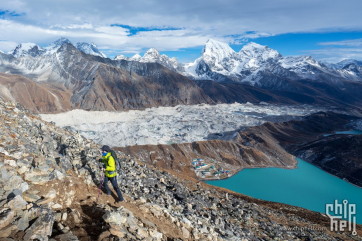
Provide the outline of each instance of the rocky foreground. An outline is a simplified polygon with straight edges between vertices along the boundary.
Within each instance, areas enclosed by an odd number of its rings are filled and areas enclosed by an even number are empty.
[[[69,129],[62,129],[43,121],[37,116],[17,105],[0,100],[0,133],[0,240],[158,240],[360,240],[362,236],[362,225],[357,225],[358,236],[354,236],[349,232],[329,232],[329,219],[325,215],[289,205],[270,202],[255,199],[223,189],[210,186],[188,177],[183,177],[172,172],[167,172],[160,168],[150,167],[134,158],[118,153],[122,159],[122,173],[118,180],[126,201],[121,204],[115,204],[116,197],[114,193],[110,196],[103,194],[97,199],[99,182],[101,175],[96,161],[100,155],[99,146]]]

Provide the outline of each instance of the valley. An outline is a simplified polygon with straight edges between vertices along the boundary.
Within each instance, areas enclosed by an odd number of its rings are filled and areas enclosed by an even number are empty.
[[[221,188],[208,185],[181,173],[146,164],[133,157],[117,152],[122,161],[122,175],[118,176],[118,181],[125,198],[123,204],[115,203],[114,193],[110,196],[102,195],[98,198],[98,187],[102,174],[97,162],[100,155],[100,145],[81,136],[73,130],[60,128],[43,120],[20,106],[0,99],[1,112],[0,165],[0,238],[18,240],[106,240],[118,238],[129,240],[195,240],[199,239],[236,240],[243,239],[250,240],[277,239],[292,240],[309,238],[327,240],[360,240],[362,233],[362,226],[357,224],[355,236],[348,232],[335,232],[329,230],[330,220],[326,215],[293,206],[256,199]]]
[[[361,136],[351,134],[339,135],[334,132],[362,129],[362,62],[355,60],[345,60],[335,64],[318,61],[309,56],[283,56],[274,49],[254,43],[247,44],[237,53],[227,44],[211,39],[207,41],[199,57],[193,63],[183,64],[151,47],[143,56],[107,58],[94,44],[79,42],[74,45],[66,38],[62,38],[44,47],[31,43],[21,44],[9,53],[0,53],[0,120],[2,125],[0,143],[0,238],[58,240],[171,240],[359,240],[362,226],[357,225],[357,236],[346,232],[329,232],[330,219],[326,215],[301,208],[257,199],[209,185],[201,181],[231,177],[244,169],[269,168],[296,169],[300,158],[329,173],[358,187],[362,187]],[[117,179],[126,201],[117,205],[111,197],[96,197],[102,174],[97,163],[100,153],[99,149],[106,143],[116,150],[122,161],[122,170]],[[215,170],[196,171],[195,159],[200,159]],[[305,232],[291,227],[319,227]]]

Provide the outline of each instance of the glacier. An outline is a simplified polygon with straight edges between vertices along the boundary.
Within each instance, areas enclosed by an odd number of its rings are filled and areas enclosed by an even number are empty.
[[[70,126],[78,130],[80,134],[101,144],[120,147],[137,145],[154,144],[189,143],[195,141],[199,141],[211,139],[232,139],[236,131],[249,126],[261,125],[267,121],[276,122],[286,121],[304,116],[313,113],[326,110],[325,108],[305,105],[292,106],[290,105],[275,105],[263,103],[257,105],[249,103],[243,104],[235,103],[233,104],[226,104],[210,105],[204,104],[187,106],[181,105],[174,107],[166,107],[150,108],[143,110],[132,110],[124,112],[88,111],[78,109],[63,113],[55,114],[41,114],[42,118],[47,121],[51,121],[62,127]]]

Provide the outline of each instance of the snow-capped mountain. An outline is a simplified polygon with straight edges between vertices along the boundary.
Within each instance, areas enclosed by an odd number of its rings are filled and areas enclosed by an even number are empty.
[[[87,54],[88,54],[101,57],[104,58],[106,58],[106,55],[100,51],[94,43],[78,42],[75,47],[79,50]]]
[[[123,55],[119,54],[121,55],[117,55],[114,59],[115,60],[129,60],[129,57],[127,57]]]
[[[29,56],[35,57],[40,55],[44,53],[45,51],[44,49],[34,43],[24,43],[20,44],[13,50],[8,53],[9,54],[10,54],[17,58],[26,56],[31,55]]]
[[[164,54],[160,55],[159,51],[155,48],[151,48],[145,53],[143,57],[142,57],[138,54],[136,54],[132,57],[126,57],[123,55],[117,55],[114,60],[120,60],[135,61],[143,63],[158,63],[176,72],[181,73],[185,73],[183,67],[177,60],[175,57],[171,58]]]
[[[146,63],[158,63],[168,68],[177,72],[184,72],[182,65],[178,62],[176,58],[174,57],[170,59],[168,56],[163,54],[161,56],[158,50],[154,48],[151,48],[145,53],[143,57],[139,59],[139,62]]]
[[[195,79],[210,79],[216,81],[232,81],[248,83],[252,85],[261,86],[279,86],[283,85],[280,81],[284,79],[294,80],[300,80],[307,79],[317,81],[328,81],[336,83],[345,79],[355,81],[362,81],[359,75],[359,71],[357,67],[353,70],[348,71],[342,69],[346,64],[351,63],[358,66],[358,61],[343,61],[332,68],[324,63],[319,62],[310,56],[298,56],[284,57],[275,50],[269,48],[252,42],[247,44],[237,53],[227,44],[210,39],[207,42],[201,53],[200,57],[192,63],[189,63],[184,66],[185,71],[183,74]]]
[[[113,110],[142,109],[150,107],[184,104],[214,103],[193,81],[181,75],[168,70],[157,64],[111,60],[107,58],[97,58],[83,53],[71,44],[69,40],[63,38],[56,41],[45,48],[45,53],[35,57],[28,55],[17,58],[9,54],[0,54],[0,72],[8,74],[4,78],[14,79],[14,83],[22,80],[26,85],[21,84],[16,88],[0,84],[0,96],[5,94],[17,101],[24,103],[34,103],[43,107],[36,110],[50,112],[65,111],[75,108],[91,110]],[[14,74],[23,76],[23,79],[17,78]]]
[[[361,81],[362,77],[362,62],[358,61],[351,61],[345,65],[342,69],[338,69],[337,71],[343,76],[351,80],[357,81]]]
[[[135,55],[131,57],[127,57],[123,55],[119,54],[121,55],[117,55],[114,59],[115,60],[120,60],[135,61],[140,61],[141,57],[142,58],[139,54],[135,54]]]
[[[243,63],[243,68],[247,69],[260,67],[264,64],[268,62],[270,62],[281,59],[282,57],[280,53],[279,53],[275,50],[271,49],[267,46],[263,46],[253,42],[251,42],[243,47],[238,53],[239,57],[239,58],[244,64]]]
[[[142,58],[139,54],[135,54],[135,55],[128,59],[131,61],[140,61],[141,57]]]
[[[53,42],[49,45],[46,47],[45,48],[46,51],[45,54],[52,54],[56,52],[62,45],[67,43],[71,44],[71,43],[67,38],[61,37],[61,38]]]
[[[358,62],[351,61],[341,69],[333,69],[309,56],[301,56],[283,57],[277,51],[255,43],[246,44],[239,52],[234,51],[229,45],[213,40],[207,42],[199,58],[194,62],[183,67],[175,58],[170,58],[153,48],[147,51],[143,57],[138,54],[130,58],[120,55],[114,60],[107,58],[94,58],[88,54],[84,54],[78,49],[66,38],[62,38],[44,48],[31,44],[24,44],[10,54],[0,53],[0,72],[11,74],[21,75],[28,78],[28,90],[19,85],[25,96],[31,88],[31,97],[37,98],[36,88],[45,88],[49,100],[54,98],[54,103],[48,103],[48,111],[63,111],[75,108],[98,110],[115,110],[143,108],[153,106],[162,106],[193,103],[222,103],[270,101],[293,104],[298,103],[309,103],[339,105],[345,103],[359,106],[362,101],[361,93],[362,85],[355,81],[362,82],[362,70]],[[33,54],[32,49],[38,49],[39,53]],[[30,81],[34,81],[37,85],[32,85]],[[171,70],[164,69],[160,64]]]
[[[7,53],[17,58],[29,56],[36,57],[42,55],[50,55],[56,52],[63,44],[67,43],[72,44],[67,38],[63,37],[53,42],[49,45],[47,47],[43,48],[39,46],[34,43],[22,43],[18,45],[15,49]],[[76,48],[85,53],[88,54],[101,57],[106,58],[106,55],[99,51],[96,45],[92,43],[78,42],[80,43],[76,43]]]
[[[321,62],[329,68],[336,70],[338,70],[342,69],[346,66],[350,64],[354,64],[358,66],[362,66],[362,61],[360,61],[352,59],[346,59],[339,62],[334,64],[335,63]]]
[[[252,42],[246,45],[237,53],[227,44],[215,40],[209,39],[201,52],[201,56],[192,63],[185,64],[185,71],[190,75],[196,79],[212,79],[216,81],[230,80],[239,81],[245,78],[257,69],[268,63],[277,61],[281,56],[278,52],[267,47]]]

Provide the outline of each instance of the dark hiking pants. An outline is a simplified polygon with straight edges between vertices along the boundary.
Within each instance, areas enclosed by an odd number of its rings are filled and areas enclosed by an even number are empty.
[[[106,191],[107,195],[111,195],[111,192],[108,186],[108,181],[109,179],[114,189],[117,193],[119,200],[119,201],[123,201],[123,197],[121,192],[118,186],[117,181],[117,176],[108,178],[110,177],[105,176],[104,179],[104,187]]]

